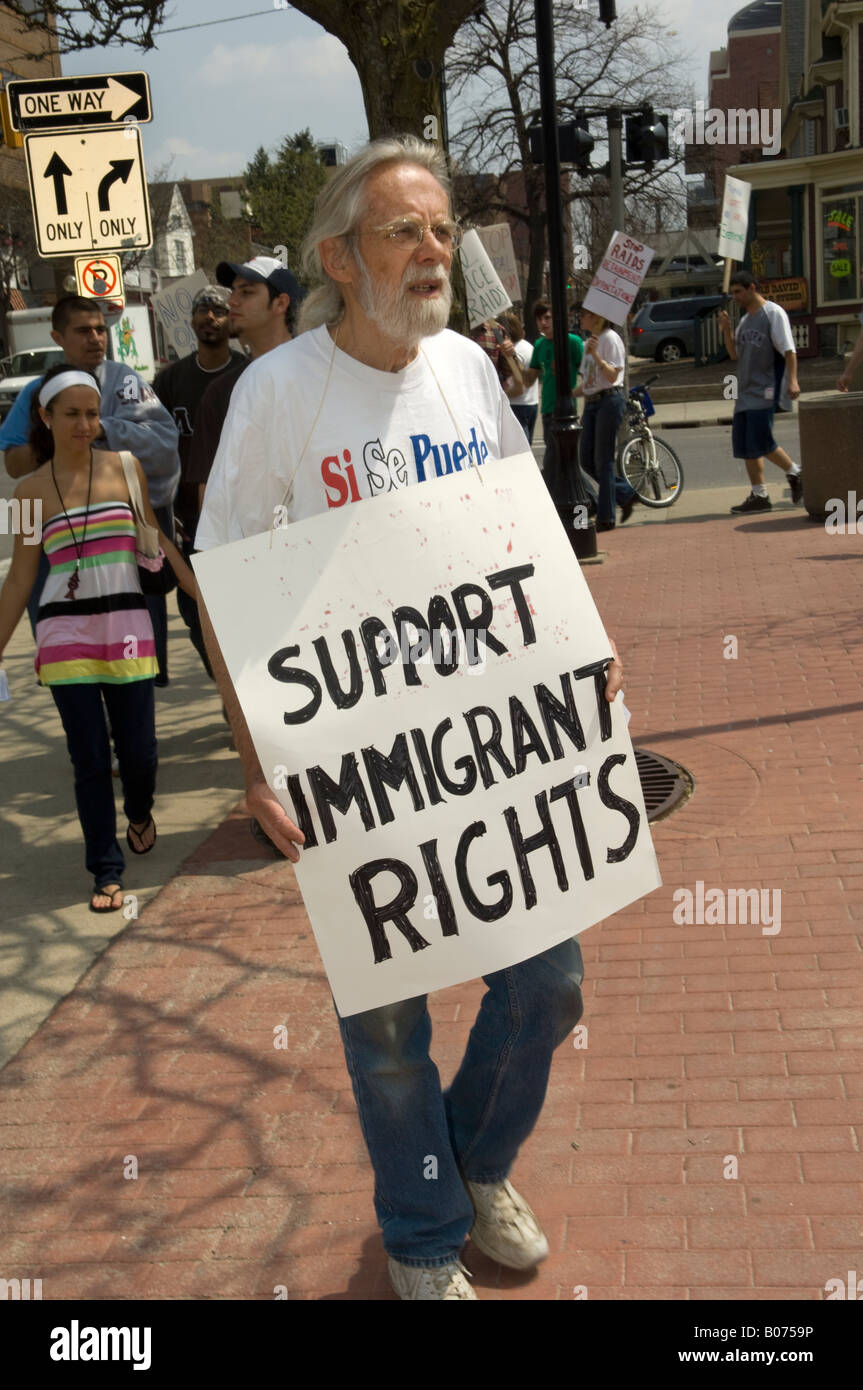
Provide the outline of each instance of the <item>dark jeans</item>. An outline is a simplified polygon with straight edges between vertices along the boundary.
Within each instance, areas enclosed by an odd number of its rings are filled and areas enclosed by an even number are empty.
[[[532,443],[533,435],[538,412],[538,405],[511,404],[512,411],[525,431],[529,443]]]
[[[580,450],[580,462],[582,469],[591,475],[599,484],[598,521],[615,525],[615,503],[620,506],[636,493],[629,483],[615,474],[615,450],[616,436],[627,407],[623,391],[614,391],[600,397],[585,397],[585,405],[582,417],[582,432]]]
[[[117,684],[52,685],[50,689],[61,718],[74,771],[75,797],[86,848],[86,865],[97,885],[121,882],[125,861],[116,836],[116,816],[107,713],[117,755],[124,796],[124,811],[128,820],[140,824],[148,820],[154,799],[157,765],[153,679]]]
[[[176,592],[178,610],[189,632],[190,639],[201,659],[209,679],[215,679],[206,649],[201,626],[197,603],[178,586]],[[181,552],[187,561],[195,551],[193,544],[184,539],[181,548]],[[192,527],[192,535],[196,528]]]
[[[387,1254],[406,1265],[437,1267],[456,1260],[475,1218],[464,1180],[480,1183],[503,1182],[538,1119],[545,1098],[553,1053],[582,1017],[583,964],[578,938],[572,938],[533,958],[483,977],[487,987],[459,1069],[449,1088],[443,1093],[438,1070],[429,1053],[432,1026],[424,995],[338,1020],[361,1125],[375,1175],[374,1203]],[[431,1179],[426,1165],[432,1156],[437,1162]]]
[[[167,682],[168,672],[167,649],[167,612],[166,597],[162,595],[146,595],[146,602],[153,628],[156,658],[158,662],[160,676]],[[169,505],[153,508],[154,514],[160,528],[169,540],[174,541],[173,506]]]

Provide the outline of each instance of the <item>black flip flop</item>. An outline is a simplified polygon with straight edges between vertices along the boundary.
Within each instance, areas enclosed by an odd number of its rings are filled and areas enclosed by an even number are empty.
[[[156,841],[155,825],[152,816],[149,816],[147,821],[141,830],[133,830],[131,823],[127,828],[126,837],[127,843],[131,852],[137,855],[147,854],[154,848]],[[132,832],[140,841],[149,829],[153,825],[154,833],[153,843],[142,849],[136,848],[131,839]]]
[[[95,883],[92,893],[89,906],[89,910],[94,913],[107,913],[121,910],[123,906],[123,901],[116,906],[112,904],[106,907],[96,907],[93,902],[96,895],[115,897],[118,893],[122,895],[124,892],[122,885],[118,885],[114,887],[112,892],[108,894],[108,885],[101,886]]]

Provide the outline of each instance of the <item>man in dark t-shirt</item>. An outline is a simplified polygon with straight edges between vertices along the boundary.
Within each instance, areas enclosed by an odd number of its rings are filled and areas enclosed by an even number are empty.
[[[229,302],[231,330],[249,350],[251,361],[292,338],[295,311],[305,294],[291,271],[275,258],[259,256],[244,264],[223,262],[218,265],[216,275],[219,284],[230,290]],[[236,380],[248,364],[247,359],[230,369],[207,389],[201,402],[195,434],[192,444],[187,477],[197,490],[199,510],[218,445]]]
[[[178,430],[181,479],[174,503],[174,515],[179,524],[177,542],[186,558],[190,553],[199,515],[198,488],[188,475],[191,445],[196,431],[201,400],[211,384],[246,364],[246,357],[230,349],[228,342],[231,332],[227,293],[220,285],[207,285],[196,294],[192,306],[191,325],[198,342],[198,350],[160,370],[153,383],[155,394],[172,416]],[[177,595],[178,608],[189,631],[190,638],[211,677],[212,673],[201,633],[196,603],[179,589]]]

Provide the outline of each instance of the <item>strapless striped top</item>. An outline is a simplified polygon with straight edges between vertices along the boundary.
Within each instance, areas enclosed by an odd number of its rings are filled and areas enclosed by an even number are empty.
[[[129,502],[113,501],[73,509],[50,518],[42,528],[42,545],[50,565],[37,616],[35,668],[42,684],[121,683],[155,677],[158,671],[152,625],[138,578],[135,521]],[[87,514],[87,526],[79,572],[79,584],[71,598],[65,597],[77,560],[75,541],[80,545]]]

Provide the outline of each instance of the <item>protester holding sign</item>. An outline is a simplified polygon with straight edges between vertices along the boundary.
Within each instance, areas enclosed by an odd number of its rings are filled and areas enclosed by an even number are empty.
[[[733,457],[744,460],[751,485],[750,495],[741,503],[730,509],[732,515],[746,515],[773,509],[764,481],[764,457],[780,468],[787,476],[793,503],[802,502],[803,486],[801,467],[776,443],[772,430],[775,408],[790,409],[790,402],[799,396],[796,350],[788,314],[779,305],[767,301],[758,293],[757,282],[751,272],[740,270],[730,277],[731,293],[737,305],[744,311],[734,333],[727,312],[720,311],[718,321],[730,359],[739,363],[737,374],[737,394],[732,424]]]
[[[580,464],[599,484],[597,531],[615,529],[615,502],[621,506],[621,522],[627,521],[637,500],[637,494],[630,484],[616,475],[615,462],[616,436],[625,411],[625,396],[622,381],[626,358],[623,340],[601,316],[582,307],[581,322],[591,335],[585,344],[585,365],[582,384],[575,394],[584,396],[585,404],[580,449]]]
[[[525,440],[487,357],[477,345],[447,330],[451,296],[449,272],[461,232],[452,219],[444,157],[434,145],[408,137],[375,141],[342,167],[320,193],[305,249],[306,270],[322,284],[305,299],[298,337],[251,363],[236,386],[205,497],[196,543],[203,551],[305,519],[322,524],[334,549],[344,531],[342,507],[437,479],[447,482],[475,468],[493,490],[495,460],[525,453]],[[508,1267],[527,1269],[546,1256],[549,1247],[534,1215],[507,1179],[518,1150],[539,1119],[553,1052],[582,1014],[582,961],[574,938],[521,963],[484,976],[489,988],[458,1074],[445,1096],[429,1050],[431,1028],[425,994],[339,1018],[347,1063],[375,1176],[375,1202],[394,1288],[404,1300],[474,1299],[458,1256],[468,1232],[477,1246]],[[204,603],[201,622],[244,766],[249,807],[281,852],[294,862],[312,839],[289,818],[260,764]],[[323,695],[318,678],[291,665],[292,647],[273,654],[267,669],[286,691],[312,693],[306,721]],[[515,574],[505,562],[489,587],[507,585],[507,624],[531,619]],[[364,678],[358,664],[346,695],[320,641],[315,644],[331,699],[354,705]],[[604,710],[620,686],[620,665],[613,661],[603,695],[602,661],[594,674]],[[331,833],[332,809],[342,794],[319,768],[318,785]],[[396,776],[373,760],[386,842],[387,804],[382,782]],[[382,657],[366,628],[367,660],[380,680]],[[292,588],[309,580],[300,562],[279,581]],[[376,554],[387,555],[386,511],[377,506],[382,528]],[[359,898],[370,892],[368,866],[356,881]],[[423,1155],[435,1156],[434,1182],[424,1170]],[[486,627],[496,609],[485,591]],[[409,924],[395,911],[400,930],[412,934]],[[434,847],[425,845],[433,874]],[[417,547],[435,539],[419,533]]]

